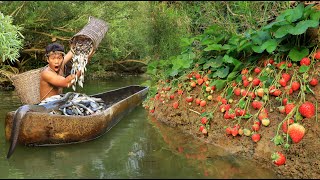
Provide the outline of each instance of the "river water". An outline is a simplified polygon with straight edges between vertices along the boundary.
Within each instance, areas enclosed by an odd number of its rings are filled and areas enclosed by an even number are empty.
[[[122,178],[130,179],[143,178],[159,178],[163,179],[176,178],[271,178],[277,178],[273,172],[267,169],[263,169],[253,162],[235,157],[232,155],[217,147],[200,142],[191,137],[161,123],[148,115],[144,108],[140,105],[125,117],[107,133],[98,139],[88,142],[63,146],[43,147],[27,147],[18,145],[10,159],[6,159],[6,155],[10,144],[5,140],[4,129],[4,120],[7,112],[15,110],[22,105],[19,99],[14,91],[0,91],[0,178],[53,178],[57,179],[64,178],[93,178],[97,179],[104,178],[111,178],[115,179]],[[77,87],[77,91],[89,95],[130,85],[139,85],[145,81],[145,77],[127,76],[125,77],[118,77],[101,80],[86,80],[84,83],[84,88]]]

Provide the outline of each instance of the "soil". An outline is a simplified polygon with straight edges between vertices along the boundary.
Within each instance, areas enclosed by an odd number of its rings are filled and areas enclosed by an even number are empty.
[[[255,161],[265,168],[271,169],[281,178],[320,178],[320,135],[319,120],[315,119],[320,117],[320,84],[312,88],[315,94],[307,94],[305,99],[318,105],[316,111],[316,115],[311,118],[304,118],[301,123],[305,127],[306,131],[305,135],[299,143],[293,143],[289,140],[290,148],[286,151],[283,145],[277,147],[271,139],[275,136],[279,123],[287,116],[278,112],[276,107],[280,106],[280,102],[271,97],[269,100],[273,110],[271,113],[268,107],[269,112],[268,116],[271,122],[267,127],[261,125],[260,130],[257,132],[261,134],[261,140],[256,143],[252,141],[250,136],[238,135],[234,137],[226,134],[225,126],[232,127],[237,123],[231,119],[227,120],[223,118],[224,113],[214,110],[219,104],[215,99],[220,93],[213,93],[213,100],[208,102],[204,108],[196,105],[194,100],[190,106],[185,100],[187,93],[183,93],[181,96],[175,93],[175,99],[167,102],[162,102],[154,99],[153,104],[155,108],[154,112],[149,114],[159,121],[163,122],[169,126],[175,127],[185,133],[188,133],[200,140],[221,147],[227,151],[236,155]],[[199,113],[204,112],[215,112],[214,116],[210,122],[210,127],[206,136],[198,130],[201,124]],[[271,154],[276,151],[281,151],[286,157],[286,165],[278,166],[272,163]],[[201,86],[197,86],[188,93],[195,94],[201,94]],[[251,130],[252,121],[247,124],[242,120],[240,124],[241,127],[246,127]],[[178,110],[173,108],[172,103],[180,98]],[[320,61],[316,65],[318,73],[320,70]],[[293,92],[293,99],[298,96],[298,92]],[[235,101],[240,99],[240,97],[232,96]],[[248,109],[253,114],[258,110]],[[281,127],[279,132],[283,133]]]

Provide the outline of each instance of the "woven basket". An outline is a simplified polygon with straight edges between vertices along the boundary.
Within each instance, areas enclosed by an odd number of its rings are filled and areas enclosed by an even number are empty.
[[[40,68],[24,72],[13,76],[12,78],[13,84],[15,87],[15,92],[16,90],[18,96],[23,104],[36,104],[40,103],[40,76],[41,70],[45,67],[41,67],[43,68]]]
[[[100,43],[104,37],[106,32],[108,31],[108,26],[106,22],[100,19],[90,16],[87,25],[82,28],[84,29],[81,30],[71,38],[71,45],[72,45],[76,42],[77,38],[81,38],[81,36],[85,36],[89,38],[93,41],[93,45],[95,50],[97,49]]]

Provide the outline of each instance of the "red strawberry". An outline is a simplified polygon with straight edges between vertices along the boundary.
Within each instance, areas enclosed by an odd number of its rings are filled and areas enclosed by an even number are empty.
[[[150,112],[150,113],[154,113],[155,109],[151,109]]]
[[[195,76],[196,80],[197,79],[201,78],[201,76],[198,72]]]
[[[286,80],[287,83],[291,78],[290,74],[286,73],[283,73],[282,76],[282,78]]]
[[[213,90],[213,92],[216,88],[216,86],[214,84],[212,87],[211,85],[211,90]]]
[[[256,67],[254,70],[255,73],[258,74],[262,71],[261,70],[259,67]]]
[[[189,96],[190,97],[186,97],[186,101],[188,102],[192,102],[193,101],[193,97]]]
[[[251,137],[254,142],[258,142],[261,138],[261,135],[256,133],[251,136]]]
[[[255,109],[260,109],[263,105],[264,104],[260,101],[254,100],[252,103],[252,107]]]
[[[247,70],[246,68],[242,70],[241,73],[242,75],[243,73],[243,75],[248,73],[248,68]]]
[[[198,86],[199,85],[200,85],[205,81],[201,78],[197,79]]]
[[[231,127],[227,127],[226,130],[226,134],[228,134],[228,135],[232,133],[232,128]]]
[[[253,124],[255,125],[252,125],[252,130],[254,131],[258,131],[260,128],[261,127],[257,124]]]
[[[232,112],[231,115],[229,111],[228,110],[229,116],[230,119],[234,119],[236,116],[235,112]]]
[[[316,86],[318,84],[318,80],[316,78],[312,78],[309,83],[311,86]]]
[[[257,96],[253,93],[255,92],[249,91],[247,95],[249,96],[247,97],[251,97],[253,99]]]
[[[280,166],[284,164],[285,164],[286,160],[286,157],[280,152],[276,152],[271,155],[272,161],[275,165]]]
[[[254,78],[252,82],[253,85],[255,86],[259,85],[260,81],[260,79],[256,78]]]
[[[261,121],[257,120],[254,120],[254,125],[257,124],[259,126],[261,126]]]
[[[277,89],[275,89],[272,94],[272,95],[277,97],[281,95],[282,91],[281,93],[281,90]]]
[[[235,127],[231,129],[231,133],[233,137],[234,135],[234,137],[238,135],[239,131],[238,133],[238,128]]]
[[[199,129],[200,132],[202,132],[205,127],[202,125],[201,125]]]
[[[305,128],[300,124],[296,123],[291,124],[288,128],[288,133],[293,142],[296,143],[300,142],[304,136],[305,132]]]
[[[292,82],[292,83],[291,87],[293,91],[297,91],[300,87],[300,83],[296,81]]]
[[[300,62],[301,67],[302,65],[309,66],[311,62],[309,58],[305,57],[301,59]]]
[[[203,107],[206,105],[206,101],[204,100],[203,99],[200,103],[200,106]]]
[[[243,97],[247,95],[247,91],[244,89],[242,89],[241,92],[241,94]]]
[[[293,103],[289,103],[285,105],[285,113],[288,114],[292,111],[295,106]]]
[[[201,99],[197,98],[195,102],[196,102],[197,105],[200,105]]]
[[[294,120],[293,119],[289,119],[285,121],[284,122],[282,125],[282,129],[284,133],[287,133],[288,127],[287,121],[288,122],[289,120],[289,125],[293,124],[294,122]]]
[[[292,67],[292,63],[290,62],[288,62],[287,65],[288,68]]]
[[[274,62],[274,60],[272,59],[268,59],[270,60],[265,60],[264,62],[264,66],[267,66],[269,64],[273,64]]]
[[[182,95],[183,94],[183,90],[179,90],[177,91],[179,95]]]
[[[266,109],[262,109],[259,114],[258,117],[259,120],[261,120],[265,118],[268,118],[268,113]]]
[[[286,99],[285,97],[282,101],[282,105],[286,105],[288,101],[287,97]]]
[[[191,87],[196,87],[196,83],[193,81],[191,81],[190,84]]]
[[[224,118],[226,119],[230,119],[229,111],[225,111]]]
[[[318,60],[320,59],[320,51],[318,51],[314,54],[314,58]]]
[[[235,90],[234,88],[234,94],[238,96],[240,96],[241,93],[241,89],[240,88],[236,88]]]
[[[283,87],[285,87],[287,82],[284,78],[282,78],[279,80],[279,84]]]
[[[208,121],[206,117],[202,117],[201,119],[201,123],[205,125],[207,122]]]
[[[173,107],[176,109],[177,109],[179,105],[178,101],[177,101],[173,103]]]
[[[299,108],[299,112],[302,116],[306,118],[310,118],[314,116],[315,114],[315,107],[313,103],[307,101],[303,103]]]
[[[172,95],[174,94],[170,95],[170,99],[174,99],[174,95]]]
[[[246,78],[244,81],[243,79],[243,86],[245,87],[249,86],[249,82]]]
[[[227,104],[227,99],[225,98],[223,98],[219,101],[223,103],[221,104]]]
[[[225,105],[227,104],[221,104],[219,107],[220,111],[223,112],[228,111],[230,108],[231,107],[230,104]]]

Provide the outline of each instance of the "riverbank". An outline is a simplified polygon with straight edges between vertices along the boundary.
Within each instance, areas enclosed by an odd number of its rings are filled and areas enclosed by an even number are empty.
[[[279,124],[287,115],[278,112],[277,108],[282,104],[274,97],[270,97],[269,101],[270,107],[268,117],[271,122],[267,127],[261,125],[258,133],[262,135],[260,141],[254,142],[250,136],[238,135],[234,136],[226,133],[226,127],[233,127],[236,121],[224,118],[224,114],[214,110],[222,104],[214,99],[221,94],[215,92],[211,95],[214,97],[212,101],[207,101],[206,105],[202,107],[196,104],[194,99],[190,104],[185,99],[190,95],[198,95],[202,93],[202,86],[195,87],[191,92],[179,94],[175,91],[173,99],[165,100],[167,96],[161,96],[153,100],[154,111],[149,110],[149,114],[158,120],[171,126],[182,132],[191,134],[196,138],[200,140],[223,148],[231,153],[245,157],[258,163],[263,167],[271,169],[281,178],[307,178],[316,179],[320,178],[320,130],[318,120],[320,116],[320,86],[319,84],[311,89],[316,94],[307,94],[305,99],[316,105],[317,103],[316,115],[311,118],[305,118],[300,122],[306,129],[305,135],[299,143],[293,143],[289,141],[290,146],[287,151],[283,145],[276,145],[272,140],[275,136],[278,129],[281,135],[283,133]],[[210,127],[204,135],[199,129],[201,125],[201,112],[215,112],[210,123]],[[277,151],[282,152],[286,157],[286,165],[278,166],[272,163],[271,154]],[[298,90],[292,94],[292,100],[297,100],[298,94]],[[249,111],[253,114],[259,111],[254,109],[250,106]],[[178,108],[173,108],[173,102],[179,101]],[[318,62],[316,72],[320,72],[320,62]],[[237,102],[241,97],[233,97],[234,102]],[[239,125],[242,127],[246,126],[246,122]]]

